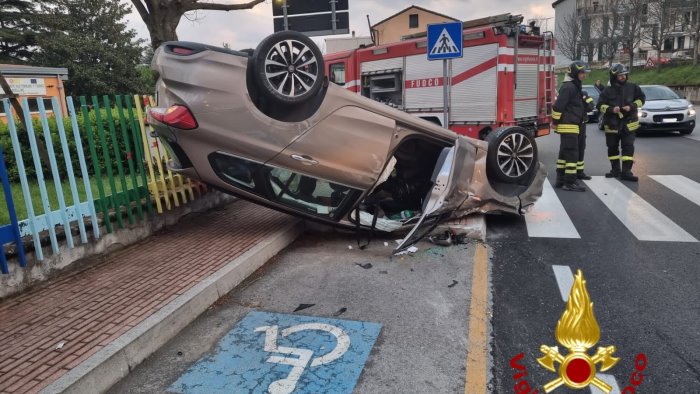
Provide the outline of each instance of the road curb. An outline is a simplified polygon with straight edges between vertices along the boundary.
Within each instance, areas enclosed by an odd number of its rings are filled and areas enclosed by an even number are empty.
[[[88,394],[105,391],[124,377],[135,367],[176,335],[216,301],[234,288],[261,266],[296,239],[304,230],[303,222],[297,219],[273,233],[264,240],[171,302],[139,324],[80,364],[42,390],[41,393],[71,393]]]

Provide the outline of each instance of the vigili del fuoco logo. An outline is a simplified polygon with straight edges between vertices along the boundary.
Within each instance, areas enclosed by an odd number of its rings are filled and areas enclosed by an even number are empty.
[[[536,360],[543,367],[552,372],[557,373],[558,377],[547,383],[543,386],[544,392],[549,393],[563,385],[573,389],[582,389],[592,385],[608,394],[612,391],[612,387],[607,383],[596,376],[599,366],[599,371],[604,372],[614,367],[620,359],[613,356],[616,350],[615,346],[599,346],[593,356],[589,355],[589,350],[600,340],[600,329],[593,313],[593,307],[582,272],[578,270],[572,286],[566,308],[556,326],[555,335],[557,342],[569,351],[564,354],[560,353],[558,346],[541,345],[540,350],[544,355]],[[635,394],[635,389],[643,380],[642,372],[647,364],[646,356],[642,353],[636,356],[635,363],[635,370],[630,379],[630,385],[624,388],[623,393]],[[511,367],[522,371],[514,376],[515,381],[527,375],[525,367],[517,362],[525,356],[522,352],[511,360]],[[520,381],[515,386],[516,393],[530,393],[529,384],[525,381]]]
[[[555,335],[556,341],[570,351],[566,356],[560,354],[557,346],[551,347],[543,345],[539,348],[545,355],[537,360],[539,364],[550,371],[555,372],[555,362],[559,363],[558,373],[559,377],[544,385],[545,392],[549,393],[563,384],[571,388],[580,389],[592,384],[607,394],[612,390],[611,386],[596,377],[596,365],[600,363],[600,371],[606,371],[613,367],[620,359],[613,356],[616,346],[598,347],[596,354],[592,358],[586,352],[600,340],[600,329],[593,313],[593,304],[587,291],[581,270],[578,269],[570,294],[566,309],[557,324]]]

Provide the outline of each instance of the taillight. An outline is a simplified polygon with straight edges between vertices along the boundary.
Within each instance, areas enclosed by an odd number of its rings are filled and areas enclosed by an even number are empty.
[[[188,130],[194,129],[198,127],[198,125],[190,110],[186,107],[181,105],[173,105],[163,112],[163,108],[151,108],[150,113],[153,118],[165,124],[179,129]]]
[[[194,53],[194,50],[189,48],[182,47],[178,47],[174,46],[176,47],[171,47],[172,54],[173,53],[179,55],[186,56],[190,55]]]

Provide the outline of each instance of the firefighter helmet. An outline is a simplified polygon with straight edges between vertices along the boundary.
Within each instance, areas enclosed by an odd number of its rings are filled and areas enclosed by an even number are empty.
[[[587,63],[579,60],[578,60],[571,63],[567,70],[567,74],[573,79],[578,79],[578,74],[581,72],[591,72]]]
[[[619,75],[627,75],[629,72],[627,68],[623,65],[618,63],[613,65],[610,69],[610,73],[611,77]]]
[[[623,65],[618,63],[617,64],[613,64],[609,71],[610,77],[610,83],[613,84],[623,84],[627,81],[625,80],[627,79],[620,81],[616,78],[620,75],[624,75],[627,76],[629,73],[628,69]]]

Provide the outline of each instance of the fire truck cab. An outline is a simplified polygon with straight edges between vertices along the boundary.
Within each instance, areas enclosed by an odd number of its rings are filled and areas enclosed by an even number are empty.
[[[540,33],[539,27],[521,25],[523,16],[504,14],[471,21],[463,22],[463,57],[448,60],[448,125],[443,125],[443,61],[427,61],[427,38],[425,32],[406,37],[403,41],[330,54],[324,56],[326,73],[331,81],[357,93],[428,120],[470,137],[484,139],[489,132],[500,127],[518,125],[530,130],[534,136],[548,135],[550,131],[551,108],[554,97],[555,82],[554,65],[554,41],[551,32]]]

